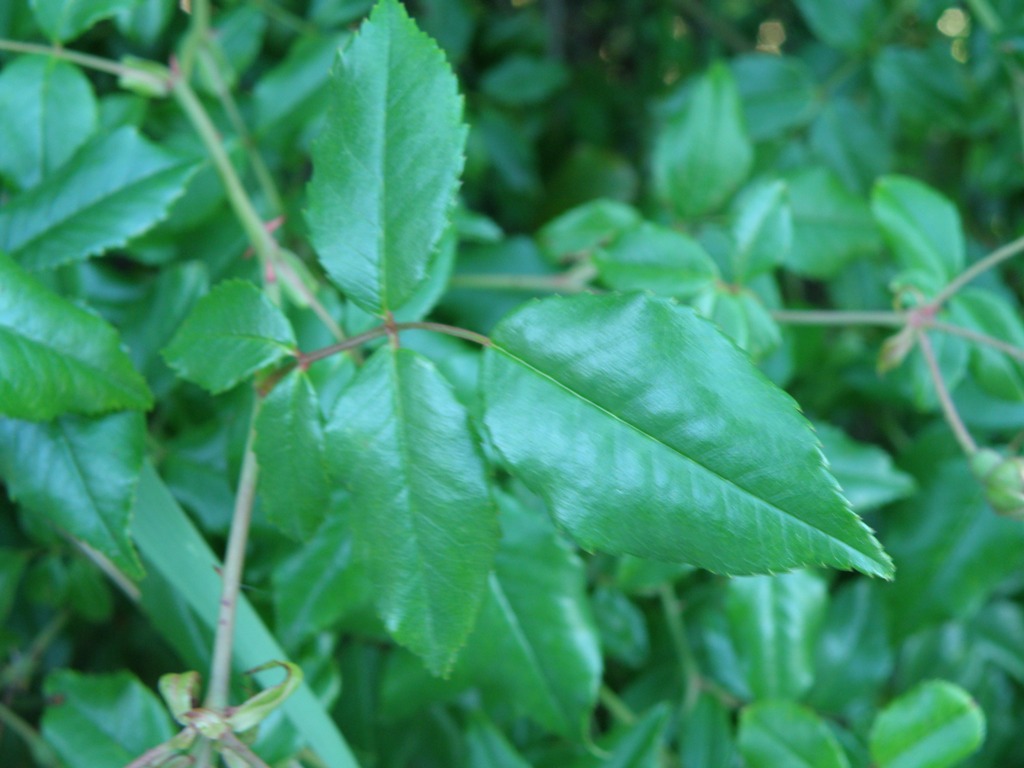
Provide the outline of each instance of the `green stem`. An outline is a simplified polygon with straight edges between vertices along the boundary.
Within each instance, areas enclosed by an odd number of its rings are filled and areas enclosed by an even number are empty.
[[[191,22],[183,44],[179,63],[182,79],[189,82],[199,52],[204,42],[208,37],[210,28],[210,9],[209,0],[193,0],[191,8]]]
[[[61,768],[63,764],[59,756],[27,722],[5,704],[0,701],[0,721],[21,739],[28,747],[36,764],[42,768]]]
[[[417,322],[393,323],[384,324],[335,344],[307,353],[299,352],[298,357],[298,364],[302,367],[307,367],[313,363],[331,356],[337,353],[350,350],[375,339],[380,338],[394,332],[408,330],[424,330],[436,332],[466,340],[484,346],[491,346],[492,342],[489,338],[481,334],[461,328],[434,322]]]
[[[658,591],[663,613],[668,626],[673,646],[682,674],[686,681],[683,703],[683,712],[689,712],[695,705],[702,686],[702,679],[700,671],[687,638],[681,606],[671,584],[662,584]]]
[[[629,725],[635,722],[637,718],[635,713],[631,709],[607,684],[602,684],[599,690],[599,699],[602,705],[605,707],[615,720],[625,725]]]
[[[258,475],[258,466],[253,447],[255,436],[255,423],[261,402],[257,396],[254,403],[234,508],[230,532],[222,573],[222,590],[212,658],[210,680],[205,703],[207,707],[220,712],[228,705],[237,603],[244,566],[246,549]]]
[[[988,335],[958,326],[939,321],[931,321],[923,327],[952,335],[958,336],[973,342],[994,348],[1011,357],[1024,362],[1024,349],[1013,345]]]
[[[104,58],[56,47],[4,39],[0,39],[0,50],[29,54],[43,55],[68,61],[88,69],[103,72],[121,77],[128,77],[148,83],[158,90],[166,91],[169,85],[170,72],[166,78],[157,77],[151,72],[139,69]]]
[[[771,312],[772,318],[779,323],[795,325],[831,325],[842,326],[867,325],[893,327],[900,327],[904,325],[907,317],[905,313],[886,311],[852,311],[810,310],[780,310]]]
[[[995,250],[985,257],[977,262],[960,274],[943,288],[930,303],[937,307],[942,305],[963,287],[980,275],[1016,255],[1024,250],[1024,235]]]
[[[925,331],[920,331],[917,335],[917,340],[931,377],[945,418],[962,450],[969,456],[976,452],[977,446],[959,415],[946,386],[931,343]]]

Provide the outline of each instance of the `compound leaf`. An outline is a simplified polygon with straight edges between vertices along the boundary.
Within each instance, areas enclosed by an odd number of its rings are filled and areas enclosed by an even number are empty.
[[[822,563],[888,577],[893,572],[888,558],[864,524],[853,514],[825,466],[816,438],[791,398],[768,381],[739,350],[690,309],[644,295],[552,298],[526,305],[499,324],[485,353],[482,383],[486,409],[485,424],[506,467],[543,498],[558,521],[583,547],[665,560],[689,562],[719,572],[741,575]]]
[[[397,0],[381,0],[339,61],[331,77],[329,110],[325,130],[313,149],[314,174],[310,185],[308,218],[314,245],[330,278],[361,308],[375,315],[399,308],[428,276],[432,253],[443,232],[462,167],[466,130],[461,120],[462,104],[455,78],[436,43],[420,31]]]

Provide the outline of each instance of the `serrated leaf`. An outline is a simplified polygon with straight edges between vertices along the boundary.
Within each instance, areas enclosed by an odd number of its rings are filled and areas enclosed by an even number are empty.
[[[469,681],[503,704],[509,704],[545,728],[575,741],[580,738],[595,703],[602,673],[602,660],[595,625],[586,596],[586,577],[583,565],[569,544],[558,536],[547,517],[504,495],[499,495],[502,535],[493,573],[489,577],[487,598],[454,674],[456,681]]]
[[[254,284],[241,280],[229,280],[219,284],[204,297],[197,302],[163,353],[166,361],[181,376],[202,386],[215,394],[229,389],[261,369],[296,353],[296,339],[287,318]]]
[[[0,123],[0,174],[10,179],[21,189],[32,187],[62,165],[87,139],[96,127],[97,105],[90,83],[78,67],[59,59],[39,56],[22,56],[7,63],[0,75],[0,113],[5,117]]]
[[[732,230],[734,249],[730,256],[731,280],[738,283],[746,283],[752,278],[772,270],[775,266],[783,263],[789,251],[792,239],[792,219],[786,184],[781,181],[754,183],[738,197],[733,206],[733,219]]]
[[[836,176],[825,168],[812,168],[797,173],[787,178],[793,221],[793,240],[785,262],[786,266],[798,274],[818,278],[833,278],[851,261],[857,257],[871,254],[881,249],[881,237],[866,202],[845,188]]]
[[[500,323],[485,354],[482,382],[486,408],[485,424],[505,465],[533,491],[543,496],[557,521],[586,548],[696,564],[714,571],[737,574],[787,569],[814,563],[861,570],[874,575],[891,576],[890,562],[865,525],[851,512],[824,464],[815,437],[790,397],[770,383],[732,344],[692,311],[661,299],[637,295],[554,298],[529,304]]]
[[[800,698],[813,684],[815,642],[827,601],[825,584],[818,576],[804,571],[772,576],[758,576],[732,579],[727,586],[726,607],[731,633],[748,688],[757,699]]]
[[[483,464],[463,408],[442,376],[426,358],[407,350],[384,348],[375,353],[337,403],[326,430],[328,460],[351,490],[354,509],[352,527],[358,549],[365,557],[380,615],[396,640],[421,656],[436,674],[447,673],[471,630],[485,592],[498,536],[497,523]]]
[[[652,172],[656,190],[676,214],[683,218],[697,217],[720,207],[745,179],[753,163],[753,149],[744,127],[738,91],[732,75],[724,64],[716,63],[695,84],[685,110],[669,119],[657,136],[652,161]]]
[[[847,436],[843,431],[829,424],[817,423],[815,429],[823,445],[825,454],[831,468],[851,505],[856,512],[863,513],[913,494],[916,487],[912,477],[895,468],[892,459],[883,449],[873,445],[860,443]]]
[[[456,80],[437,45],[418,29],[398,0],[381,0],[350,46],[342,53],[331,79],[327,124],[313,151],[314,176],[310,184],[308,218],[314,245],[329,277],[363,310],[375,314],[398,309],[428,276],[431,255],[445,227],[461,171],[466,134]]]
[[[152,396],[145,382],[132,366],[130,359],[121,349],[116,331],[102,319],[72,304],[49,290],[4,254],[0,252],[0,414],[24,419],[43,420],[68,412],[94,414],[121,408],[148,409],[152,404]]]
[[[955,765],[981,747],[985,732],[985,718],[979,707],[963,689],[951,683],[936,680],[923,683],[894,701],[879,713],[871,729],[869,740],[872,758],[880,768],[944,768]]]
[[[849,768],[849,761],[826,723],[812,711],[796,703],[787,701],[768,701],[756,703],[743,709],[740,716],[738,743],[746,765],[751,768]]]
[[[100,20],[113,16],[121,11],[130,9],[137,4],[139,0],[30,0],[32,9],[41,28],[52,41],[58,43],[65,42],[76,37]]]
[[[43,516],[52,524],[87,543],[108,557],[129,576],[139,577],[143,572],[128,535],[132,506],[144,453],[145,423],[138,413],[119,413],[93,419],[73,416],[64,416],[46,424],[0,418],[0,472],[12,497],[34,513]]]
[[[928,292],[934,292],[960,272],[964,265],[965,244],[958,211],[950,201],[926,184],[911,178],[893,175],[880,178],[873,189],[871,204],[874,216],[899,265],[908,273],[915,275],[920,282],[917,286]]]
[[[180,196],[195,167],[191,162],[150,143],[131,127],[122,127],[111,134],[98,136],[40,184],[14,198],[0,210],[0,246],[29,270],[45,269],[82,260],[126,243],[128,239],[143,232],[164,218],[172,202]]]
[[[326,462],[322,422],[317,395],[304,371],[294,370],[278,383],[262,403],[255,424],[256,435],[254,450],[259,464],[258,489],[264,510],[271,522],[296,539],[308,540],[323,522],[329,505],[330,490]]]
[[[365,564],[356,558],[351,530],[351,516],[357,511],[347,504],[331,515],[313,538],[280,563],[273,571],[274,599],[277,634],[286,645],[296,648],[301,641],[322,631],[372,599],[372,586],[367,577]]]
[[[671,229],[647,222],[628,229],[594,253],[593,262],[603,283],[614,290],[648,290],[660,295],[687,298],[710,286],[718,276],[717,267],[701,245],[688,236]]]
[[[696,297],[692,303],[693,307],[713,323],[738,346],[749,354],[752,360],[759,361],[778,347],[782,341],[780,329],[759,297],[748,287],[735,288],[722,283],[717,283]]]
[[[48,676],[44,685],[48,703],[42,719],[42,736],[61,757],[68,768],[121,768],[149,749],[169,739],[175,731],[163,704],[157,696],[130,673],[123,671],[108,675],[87,675],[68,670],[58,670]]]

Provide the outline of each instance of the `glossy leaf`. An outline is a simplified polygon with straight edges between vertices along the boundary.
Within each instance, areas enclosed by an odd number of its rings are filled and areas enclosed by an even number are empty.
[[[804,19],[819,39],[836,48],[850,52],[857,52],[867,49],[875,40],[875,35],[886,14],[886,8],[882,0],[853,0],[837,5],[826,0],[796,0],[796,5]]]
[[[398,309],[427,277],[431,254],[444,230],[462,166],[466,129],[461,122],[462,104],[453,75],[436,43],[419,31],[398,0],[381,0],[339,61],[332,75],[327,125],[313,152],[314,175],[310,185],[308,218],[314,245],[329,276],[363,310],[375,314]]]
[[[6,116],[0,123],[0,174],[12,180],[18,188],[26,189],[35,185],[62,165],[85,142],[97,125],[97,104],[89,81],[78,67],[58,59],[35,56],[25,56],[8,62],[0,75],[0,112]]]
[[[701,692],[692,707],[684,711],[680,720],[678,754],[684,766],[700,766],[704,768],[731,768],[735,765],[736,755],[732,714],[720,700],[708,692]]]
[[[738,197],[734,204],[734,219],[732,229],[734,249],[730,259],[732,278],[735,282],[744,283],[751,278],[770,271],[786,259],[792,240],[792,220],[786,185],[780,181],[756,183]]]
[[[614,729],[604,738],[599,741],[598,747],[607,754],[601,757],[591,756],[575,763],[572,768],[658,768],[662,765],[663,743],[663,735],[670,716],[670,708],[665,702],[655,707],[631,724]]]
[[[686,561],[719,572],[741,574],[821,563],[886,576],[892,572],[887,558],[864,524],[853,515],[824,466],[816,440],[790,398],[767,381],[732,344],[690,310],[647,296],[581,296],[533,303],[507,317],[492,334],[493,345],[486,350],[482,376],[486,426],[505,464],[530,488],[545,498],[555,518],[585,547],[664,560]]]
[[[472,628],[485,593],[499,533],[484,467],[464,411],[447,383],[428,360],[408,350],[382,349],[372,357],[337,403],[327,428],[328,461],[351,491],[354,510],[352,526],[357,548],[366,558],[379,613],[395,639],[423,657],[436,674],[448,672]]]
[[[99,317],[74,305],[52,292],[5,255],[0,252],[0,414],[27,419],[49,419],[66,412],[93,414],[120,408],[147,409],[152,406],[152,394],[120,346],[116,331]]]
[[[132,9],[140,0],[30,0],[31,7],[41,28],[54,43],[65,42],[76,37],[100,20],[111,17],[123,10]]]
[[[42,719],[42,735],[57,752],[68,768],[121,768],[149,749],[167,740],[176,732],[161,700],[126,670],[108,675],[85,675],[69,670],[58,670],[48,676],[43,689],[50,700]]]
[[[736,57],[730,64],[739,92],[745,118],[751,139],[758,141],[780,137],[787,131],[807,123],[813,117],[816,97],[814,82],[806,63],[795,57],[757,53]]]
[[[870,734],[871,757],[880,768],[944,768],[955,765],[977,750],[983,741],[985,730],[985,717],[966,691],[950,683],[938,680],[923,683],[894,701],[881,711],[872,726]]]
[[[748,768],[777,768],[784,765],[788,768],[849,768],[850,764],[845,754],[826,724],[813,711],[793,702],[785,701],[765,701],[748,706],[741,712],[738,736],[739,749]]]
[[[670,118],[657,137],[651,162],[655,186],[661,196],[679,217],[688,218],[699,216],[720,207],[746,178],[753,161],[753,150],[744,125],[738,91],[732,75],[723,64],[714,64],[694,86],[684,111]]]
[[[182,193],[195,168],[192,162],[151,143],[130,127],[123,127],[110,134],[98,136],[40,184],[12,199],[0,212],[0,247],[19,260],[27,269],[38,270],[82,260],[126,243],[128,239],[147,230],[166,216],[170,206]]]
[[[279,382],[264,400],[255,423],[256,436],[254,448],[259,465],[258,488],[264,510],[271,522],[298,540],[308,540],[322,523],[327,513],[330,491],[326,461],[322,421],[317,396],[305,372],[295,370]]]
[[[296,341],[290,324],[278,308],[254,284],[240,280],[221,282],[195,305],[163,353],[168,364],[181,376],[215,393],[229,389],[261,369],[296,353]]]
[[[479,685],[487,695],[510,705],[547,729],[571,739],[579,739],[596,701],[603,668],[595,625],[586,596],[586,581],[583,565],[569,544],[560,538],[543,514],[530,510],[506,496],[499,496],[502,536],[493,573],[489,576],[487,597],[455,673],[455,678]]]
[[[752,360],[759,361],[776,349],[781,344],[781,333],[778,326],[759,297],[747,287],[737,288],[718,282],[711,288],[698,295],[692,303],[695,309],[712,322],[739,347],[748,353]]]
[[[965,248],[959,214],[951,202],[934,190],[917,180],[899,176],[887,176],[877,181],[872,196],[872,210],[885,238],[897,261],[923,290],[934,292],[964,268]]]
[[[814,671],[814,648],[827,601],[825,585],[819,577],[808,572],[796,572],[774,576],[760,576],[732,579],[727,588],[726,607],[732,636],[748,686],[756,699],[799,698],[812,686]]]
[[[855,258],[873,254],[881,249],[881,237],[866,202],[845,188],[836,176],[824,168],[811,168],[788,177],[787,181],[793,221],[793,237],[791,247],[785,261],[786,266],[798,274],[816,278],[832,278]]]
[[[548,222],[537,232],[537,240],[545,256],[555,263],[566,258],[590,253],[610,242],[625,231],[632,229],[641,223],[642,217],[636,209],[618,201],[602,198],[579,205]]]
[[[672,229],[645,222],[624,232],[607,245],[598,249],[592,257],[602,283],[616,290],[647,290],[659,295],[687,298],[710,286],[717,276],[717,269],[710,257],[695,240]]]
[[[923,131],[940,127],[948,129],[962,129],[971,106],[970,91],[971,85],[964,67],[950,54],[949,45],[937,40],[927,47],[892,45],[886,46],[871,60],[872,73],[882,97],[910,127]]]
[[[140,414],[120,413],[94,419],[68,415],[46,424],[0,419],[0,472],[12,496],[33,513],[45,517],[49,522],[100,551],[129,576],[141,576],[142,570],[128,535],[135,491],[144,454],[145,424]]]
[[[817,423],[815,428],[824,448],[825,455],[845,495],[856,512],[863,513],[913,494],[916,486],[912,477],[894,467],[891,457],[881,448],[855,441],[838,428],[824,423]]]
[[[893,155],[890,136],[884,131],[867,106],[849,99],[839,98],[825,104],[810,127],[810,144],[815,153],[838,177],[847,189],[861,193],[868,192],[876,178],[892,167]]]

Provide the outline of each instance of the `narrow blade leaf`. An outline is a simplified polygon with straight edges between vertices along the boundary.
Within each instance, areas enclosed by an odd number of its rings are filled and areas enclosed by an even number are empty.
[[[0,472],[12,496],[29,510],[45,517],[53,524],[90,545],[108,557],[127,574],[134,577],[142,576],[142,569],[128,535],[132,507],[144,453],[145,424],[140,414],[118,413],[95,419],[67,415],[47,424],[0,419]]]
[[[172,202],[179,197],[195,168],[193,164],[148,142],[133,127],[123,127],[111,134],[99,136],[39,185],[16,197],[0,211],[0,247],[19,260],[27,269],[38,270],[82,260],[123,244],[131,237],[140,234],[165,217]]]
[[[426,358],[407,350],[383,349],[373,356],[338,402],[327,429],[328,460],[342,476],[353,494],[353,536],[368,565],[381,617],[397,641],[422,656],[435,674],[448,672],[472,627],[484,595],[498,537],[497,523],[482,460],[469,427],[465,409],[456,400],[450,386]]]
[[[280,361],[296,352],[296,339],[287,318],[254,284],[241,280],[231,280],[219,284],[196,304],[164,352],[165,359],[182,377],[194,382],[215,393],[227,390],[262,368]]]
[[[94,414],[121,408],[148,409],[152,404],[152,396],[144,380],[133,367],[126,353],[121,349],[116,331],[102,319],[72,304],[49,290],[7,256],[0,252],[0,414],[24,419],[45,420],[66,412]]]
[[[381,0],[339,60],[331,78],[329,111],[325,131],[313,148],[314,174],[309,190],[310,205],[308,215],[314,245],[329,276],[361,309],[374,314],[397,310],[427,277],[432,253],[443,231],[462,167],[466,130],[461,121],[462,105],[455,78],[437,45],[418,29],[398,0]]]
[[[693,564],[720,572],[740,575],[821,563],[888,577],[892,572],[890,561],[865,525],[852,513],[825,466],[817,440],[792,399],[768,381],[743,354],[691,310],[648,296],[580,296],[537,301],[510,315],[493,331],[493,346],[486,350],[482,383],[486,407],[485,424],[508,469],[546,499],[555,517],[584,547]]]

